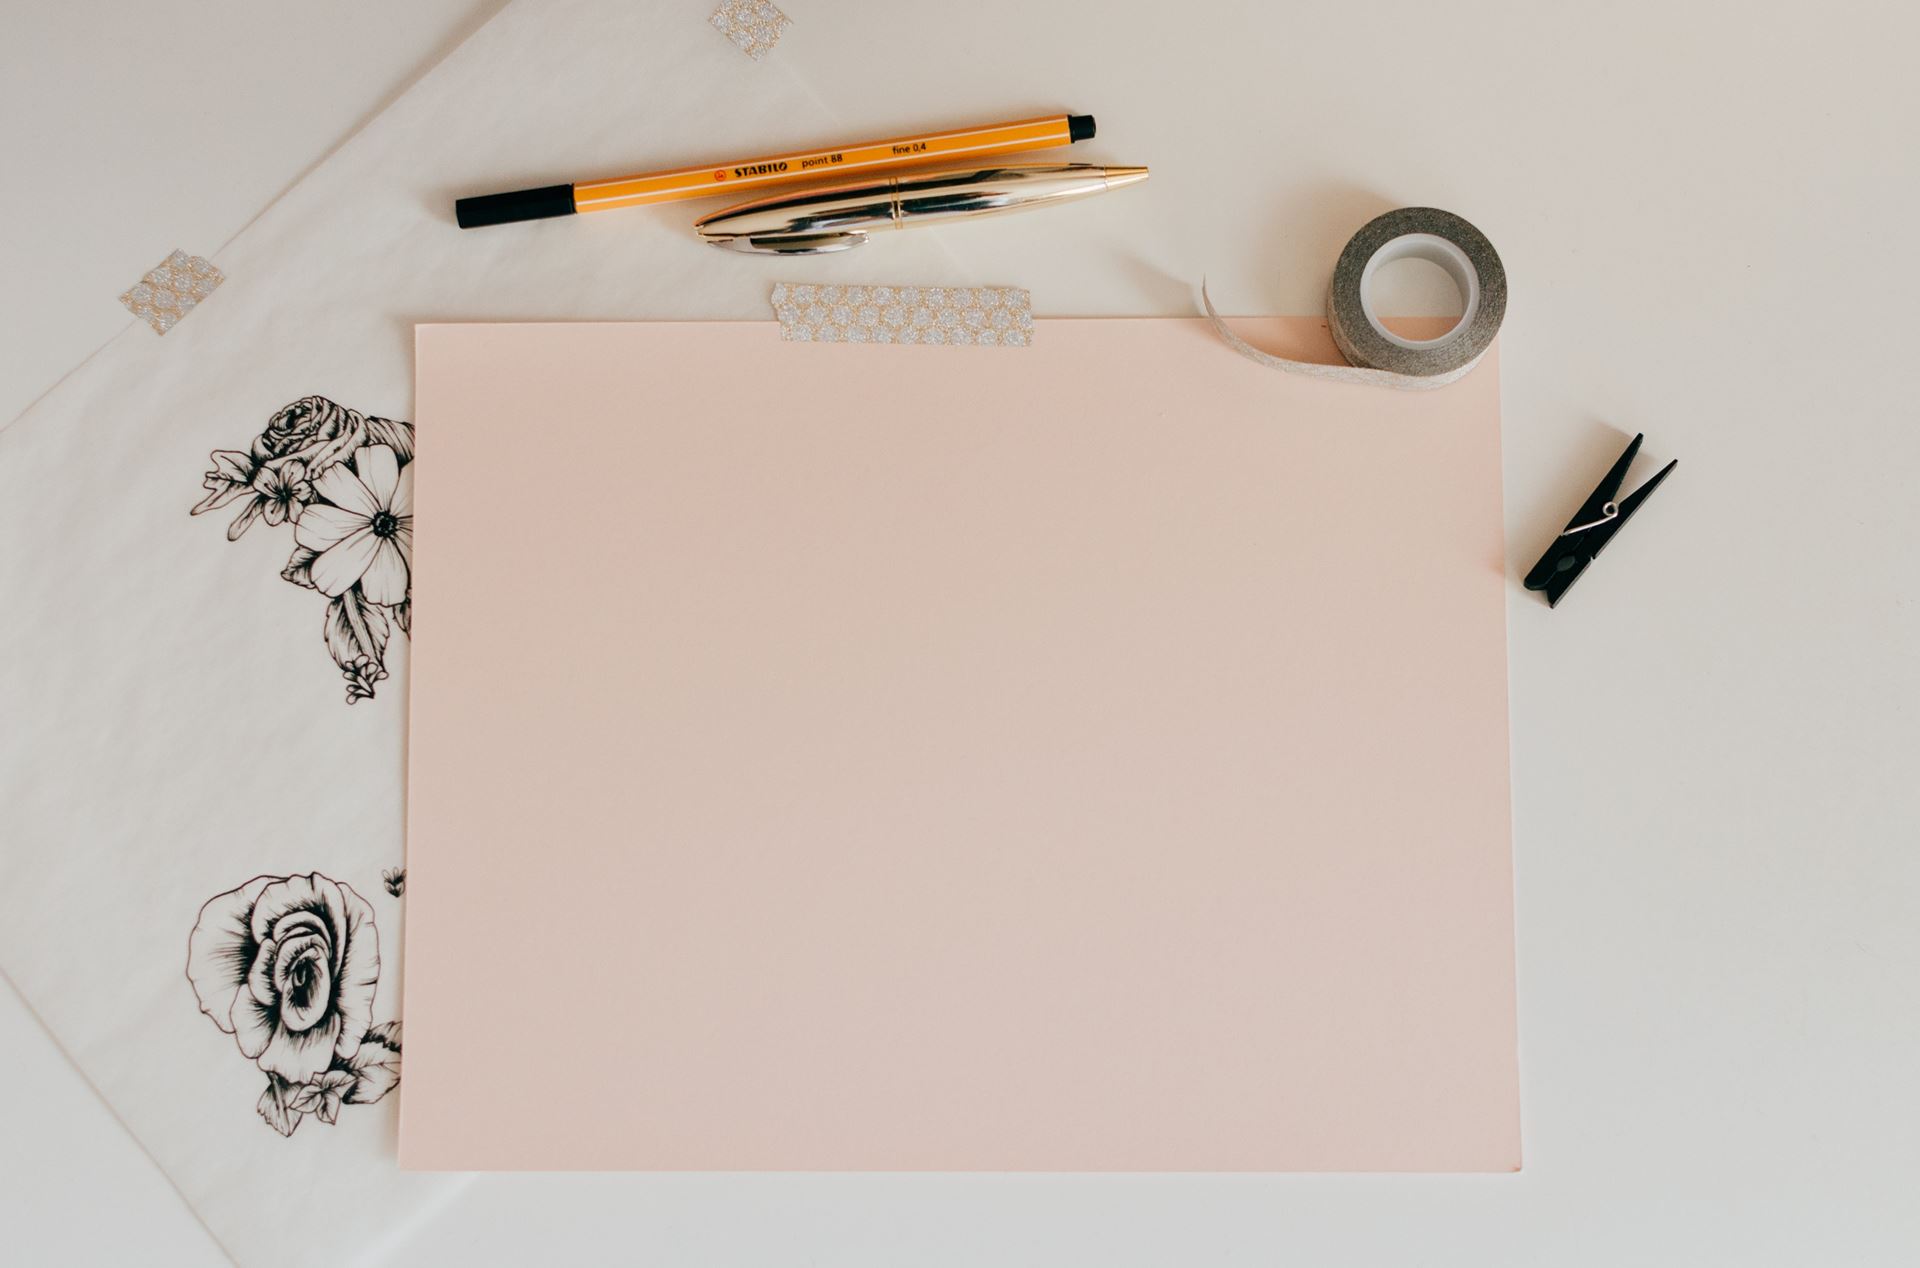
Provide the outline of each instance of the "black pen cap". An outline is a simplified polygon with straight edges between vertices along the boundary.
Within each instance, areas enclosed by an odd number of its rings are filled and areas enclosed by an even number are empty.
[[[1094,138],[1096,126],[1094,117],[1090,115],[1068,115],[1070,141],[1074,142]]]
[[[572,183],[458,199],[455,205],[456,220],[460,227],[469,228],[569,215],[576,212]]]

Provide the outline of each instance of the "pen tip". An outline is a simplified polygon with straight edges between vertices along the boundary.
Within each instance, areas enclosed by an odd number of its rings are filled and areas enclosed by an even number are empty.
[[[1147,179],[1150,170],[1143,166],[1109,166],[1104,168],[1104,178],[1107,188],[1111,189],[1135,183]]]

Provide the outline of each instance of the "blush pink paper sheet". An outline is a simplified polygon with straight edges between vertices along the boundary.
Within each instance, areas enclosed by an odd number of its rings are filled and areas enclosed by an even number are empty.
[[[1510,1170],[1519,1166],[1498,387],[1494,357],[1453,387],[1405,393],[1309,381],[1256,366],[1225,349],[1199,320],[1042,321],[1028,350],[788,344],[772,323],[429,325],[419,329],[403,1166],[427,1169],[918,1170]],[[1243,325],[1262,347],[1331,360],[1323,322],[1277,318]]]

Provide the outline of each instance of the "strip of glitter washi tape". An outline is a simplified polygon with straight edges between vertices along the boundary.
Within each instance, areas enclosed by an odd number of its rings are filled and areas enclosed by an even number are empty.
[[[769,0],[724,0],[710,13],[709,22],[743,52],[757,62],[772,50],[791,23],[791,19]]]
[[[1033,322],[1029,290],[1017,287],[942,287],[779,284],[772,289],[772,304],[786,341],[987,346],[1027,346],[1032,342]]]
[[[225,280],[221,271],[208,260],[176,249],[160,264],[146,274],[141,281],[120,296],[120,302],[135,316],[145,321],[159,334],[163,335]]]

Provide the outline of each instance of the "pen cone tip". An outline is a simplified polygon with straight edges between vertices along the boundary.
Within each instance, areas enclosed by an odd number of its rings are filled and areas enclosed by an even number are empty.
[[[1149,174],[1149,168],[1142,166],[1109,166],[1104,168],[1105,183],[1109,189],[1116,188],[1146,180]]]

